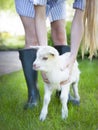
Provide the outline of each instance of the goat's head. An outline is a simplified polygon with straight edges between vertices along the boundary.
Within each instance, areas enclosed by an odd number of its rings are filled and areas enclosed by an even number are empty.
[[[38,47],[34,47],[38,49],[37,54],[37,56],[33,64],[33,69],[42,71],[47,72],[53,68],[54,67],[55,67],[57,59],[59,55],[58,51],[54,48],[50,46],[36,46]]]

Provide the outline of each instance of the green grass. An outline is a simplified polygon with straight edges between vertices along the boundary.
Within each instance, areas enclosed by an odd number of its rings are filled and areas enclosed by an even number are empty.
[[[80,106],[75,106],[69,102],[68,106],[69,110],[69,115],[67,119],[68,120],[62,120],[61,117],[61,105],[60,101],[56,98],[55,93],[53,93],[51,103],[50,101],[49,108],[49,112],[47,118],[44,122],[40,122],[39,120],[39,116],[42,106],[43,97],[44,93],[43,86],[43,82],[41,77],[39,73],[39,80],[38,82],[40,87],[41,101],[37,107],[33,109],[25,111],[23,110],[23,106],[25,102],[27,99],[27,90],[25,80],[23,76],[23,72],[21,71],[13,73],[8,75],[2,76],[0,78],[0,130],[98,130],[98,60],[94,59],[91,63],[88,59],[82,60],[84,61],[79,60],[79,66],[81,71],[81,75],[79,85],[79,91],[81,99],[81,101]]]

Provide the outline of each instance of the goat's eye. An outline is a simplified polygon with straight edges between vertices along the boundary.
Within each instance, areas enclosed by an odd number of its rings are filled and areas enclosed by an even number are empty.
[[[44,57],[41,59],[45,60],[48,60],[48,57]]]

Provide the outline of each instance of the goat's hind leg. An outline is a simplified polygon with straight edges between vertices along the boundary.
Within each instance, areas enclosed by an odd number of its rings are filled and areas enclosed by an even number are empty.
[[[44,98],[43,105],[40,115],[40,120],[43,121],[45,120],[48,112],[48,107],[51,97],[52,91],[47,87],[49,86],[45,86],[45,93]]]

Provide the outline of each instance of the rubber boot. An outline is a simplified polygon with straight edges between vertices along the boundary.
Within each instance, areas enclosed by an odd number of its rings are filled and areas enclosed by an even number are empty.
[[[32,108],[37,105],[40,97],[39,92],[37,86],[37,71],[33,70],[33,63],[36,57],[36,50],[34,49],[22,49],[24,50],[19,50],[19,57],[21,61],[24,73],[25,78],[26,80],[28,91],[28,100],[24,107],[24,109]]]
[[[70,51],[70,47],[66,45],[57,45],[59,46],[54,46],[55,49],[57,49],[60,55],[64,54],[65,52],[69,52]],[[56,96],[59,97],[60,97],[61,91],[56,91]]]
[[[57,49],[60,55],[65,53],[66,52],[70,52],[70,47],[67,45],[57,45],[59,46],[54,46],[55,49]]]

